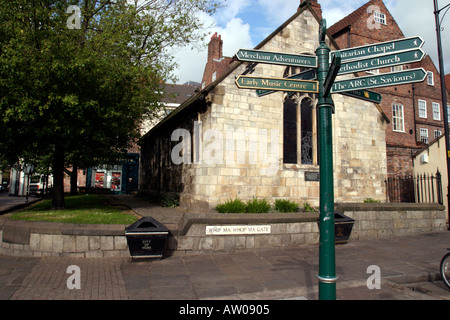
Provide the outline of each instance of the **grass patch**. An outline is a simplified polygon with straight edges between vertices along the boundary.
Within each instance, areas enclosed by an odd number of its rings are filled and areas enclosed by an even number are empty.
[[[10,220],[36,221],[40,221],[66,223],[95,224],[131,224],[138,220],[137,217],[127,213],[120,209],[112,206],[108,204],[107,197],[99,195],[81,195],[79,196],[71,196],[65,198],[65,209],[61,210],[51,210],[51,200],[44,200],[23,210],[13,213]]]

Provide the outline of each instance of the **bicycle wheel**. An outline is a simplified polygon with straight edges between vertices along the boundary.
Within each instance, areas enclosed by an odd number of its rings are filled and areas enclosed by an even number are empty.
[[[448,253],[442,258],[440,266],[440,273],[443,281],[449,290],[450,288],[450,253]]]

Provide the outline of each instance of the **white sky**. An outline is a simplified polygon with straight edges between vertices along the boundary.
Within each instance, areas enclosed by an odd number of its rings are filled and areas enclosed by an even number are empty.
[[[295,13],[301,0],[224,0],[227,6],[219,10],[214,17],[199,16],[199,18],[214,26],[208,31],[211,35],[216,32],[222,36],[223,42],[223,55],[232,56],[241,48],[253,48],[291,16]],[[383,0],[386,6],[402,30],[406,37],[420,36],[426,41],[422,49],[430,55],[437,69],[439,70],[437,50],[436,30],[435,25],[433,0]],[[176,60],[180,67],[173,73],[180,79],[176,82],[181,84],[190,81],[201,82],[203,72],[207,57],[207,46],[208,38],[200,50],[182,49],[177,49]],[[345,1],[327,0],[318,0],[322,8],[323,17],[327,20],[328,27],[354,11],[369,0],[349,0]],[[446,74],[450,72],[450,13],[444,17],[442,25],[444,29],[441,33]],[[450,0],[438,0],[438,5],[440,9],[450,3]],[[440,13],[441,20],[444,14],[445,10]]]

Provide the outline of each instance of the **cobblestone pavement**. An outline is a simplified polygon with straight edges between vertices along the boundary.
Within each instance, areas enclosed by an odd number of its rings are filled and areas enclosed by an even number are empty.
[[[304,245],[300,247],[251,250],[193,255],[176,255],[159,260],[134,260],[127,258],[90,259],[86,258],[51,257],[32,258],[5,256],[0,256],[0,299],[23,300],[51,300],[55,299],[94,300],[196,300],[209,299],[226,300],[317,299],[318,245]],[[450,291],[437,284],[440,260],[450,245],[450,232],[444,231],[435,233],[403,236],[372,240],[355,240],[343,245],[336,245],[337,298],[341,300],[397,300],[450,299]],[[367,271],[370,265],[378,266],[381,273],[381,289],[369,289],[366,284],[372,273]],[[69,289],[77,272],[68,272],[69,266],[78,266],[80,271],[80,289]]]

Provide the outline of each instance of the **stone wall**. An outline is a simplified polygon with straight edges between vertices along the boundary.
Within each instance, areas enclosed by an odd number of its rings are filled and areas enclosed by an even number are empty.
[[[273,214],[186,214],[182,222],[177,240],[177,254],[185,254],[209,251],[234,250],[274,247],[286,247],[307,244],[319,244],[318,214],[310,213],[299,213],[283,214],[275,213]],[[355,220],[349,241],[361,239],[373,239],[383,237],[442,231],[446,229],[446,220],[444,206],[437,204],[394,204],[372,203],[364,204],[342,204],[336,205],[336,212],[342,212],[347,216]],[[254,234],[244,234],[243,226],[259,226],[264,227],[270,226],[270,233]],[[232,234],[224,235],[207,233],[207,228],[220,226]]]
[[[60,223],[34,222],[4,220],[0,226],[0,253],[4,254],[26,256],[65,256],[89,258],[114,257],[124,257],[129,256],[127,241],[124,233],[125,225],[84,225]]]
[[[337,208],[346,215],[354,219],[355,223],[352,232],[351,239],[371,239],[380,237],[393,236],[441,231],[446,229],[446,214],[444,205],[434,204],[396,203],[389,204],[379,203],[369,204],[340,204]]]

